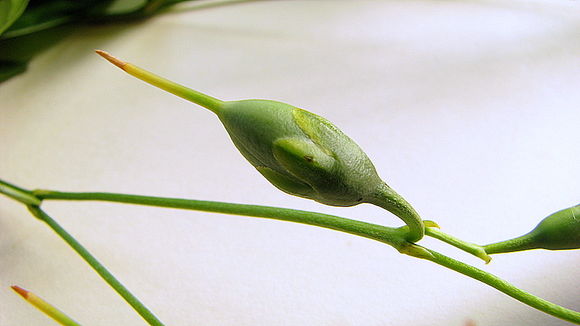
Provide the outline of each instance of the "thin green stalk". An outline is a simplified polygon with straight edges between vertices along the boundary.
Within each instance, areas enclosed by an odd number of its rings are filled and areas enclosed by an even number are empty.
[[[102,50],[96,50],[96,53],[115,65],[129,74],[150,84],[175,95],[204,107],[217,114],[221,109],[223,105],[223,101],[184,86],[157,75],[132,64],[119,59]]]
[[[120,295],[125,299],[125,301],[147,321],[150,326],[163,326],[164,324],[154,316],[152,312],[147,308],[119,281],[86,249],[73,237],[65,230],[53,219],[37,206],[29,205],[28,206],[29,211],[35,216],[49,225],[49,227],[53,230],[68,244]]]
[[[561,319],[580,324],[580,313],[557,305],[528,293],[514,286],[494,275],[441,254],[437,252],[408,242],[403,239],[406,234],[405,227],[396,229],[319,213],[273,207],[193,200],[108,193],[88,193],[60,192],[48,190],[35,190],[30,195],[38,199],[104,201],[153,206],[206,211],[211,212],[269,218],[318,226],[353,234],[380,241],[390,245],[394,247],[403,253],[428,260],[484,283],[517,300],[534,308]],[[47,216],[37,207],[29,206],[32,211],[46,220]]]
[[[27,190],[21,188],[7,182],[0,180],[0,193],[12,198],[26,205],[40,205],[41,201],[33,195]]]
[[[494,275],[474,267],[451,258],[430,249],[431,257],[426,259],[479,281],[488,285],[519,301],[536,309],[544,312],[553,316],[573,323],[580,324],[580,313],[560,306],[533,295],[522,290],[502,279]]]
[[[144,196],[109,193],[85,193],[59,192],[47,190],[34,190],[34,195],[41,199],[102,201],[196,210],[229,214],[270,218],[307,224],[324,227],[373,239],[395,246],[401,252],[405,253],[405,244],[401,241],[405,234],[404,228],[394,229],[381,226],[319,213],[272,207],[218,202]],[[426,259],[484,283],[525,304],[561,319],[580,324],[580,313],[557,305],[528,293],[514,286],[494,275],[431,250],[413,244],[411,256]],[[420,254],[418,248],[426,251]]]
[[[490,262],[491,258],[486,252],[483,247],[476,244],[470,243],[462,240],[450,235],[443,232],[437,228],[433,227],[426,227],[426,235],[435,238],[451,245],[462,250],[471,254],[485,261],[486,264]]]
[[[399,250],[408,248],[409,244],[404,238],[405,232],[400,229],[387,227],[325,214],[298,210],[275,207],[208,201],[134,195],[111,193],[84,193],[62,192],[47,190],[33,190],[34,196],[44,200],[81,200],[114,202],[171,208],[194,210],[218,213],[267,218],[312,225],[331,229],[361,236],[389,244]]]
[[[484,250],[489,254],[496,254],[517,251],[529,250],[541,248],[540,247],[537,242],[534,238],[534,234],[529,233],[522,236],[512,239],[496,243],[494,243],[483,246]]]

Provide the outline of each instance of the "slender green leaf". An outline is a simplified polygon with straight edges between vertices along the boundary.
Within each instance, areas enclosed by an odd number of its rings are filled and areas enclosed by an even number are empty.
[[[21,16],[25,9],[28,3],[28,0],[0,0],[0,35],[6,30]]]
[[[98,3],[104,1],[90,0],[79,1],[61,0],[52,0],[50,1],[44,1],[32,2],[18,20],[14,22],[6,32],[2,36],[3,39],[17,37],[48,29],[71,22],[81,20],[84,12],[91,10]]]
[[[56,0],[36,0],[28,3],[28,0],[0,0],[0,83],[20,73],[24,72],[29,61],[40,52],[56,43],[80,26],[86,26],[92,24],[102,24],[143,19],[158,13],[164,8],[179,2],[192,0]]]
[[[125,14],[133,12],[140,10],[145,7],[148,1],[146,0],[115,0],[103,11],[103,15],[112,15]]]

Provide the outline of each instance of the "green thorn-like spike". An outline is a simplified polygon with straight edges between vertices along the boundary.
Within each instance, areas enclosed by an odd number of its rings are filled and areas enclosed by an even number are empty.
[[[68,316],[66,314],[33,293],[22,288],[18,286],[11,286],[11,288],[25,299],[29,303],[53,319],[60,324],[64,326],[81,326],[81,325]]]
[[[184,86],[159,76],[132,64],[119,59],[102,50],[95,50],[95,52],[129,74],[146,82],[173,94],[204,107],[217,114],[219,113],[223,104],[223,101],[217,99]]]

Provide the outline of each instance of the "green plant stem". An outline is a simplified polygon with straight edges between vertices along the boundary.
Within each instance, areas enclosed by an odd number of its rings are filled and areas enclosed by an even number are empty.
[[[557,305],[528,293],[489,273],[453,259],[439,253],[405,241],[405,227],[396,229],[324,214],[273,207],[193,200],[107,193],[88,193],[60,192],[48,190],[36,190],[29,194],[39,199],[103,201],[173,208],[198,210],[212,212],[269,218],[318,226],[349,233],[380,241],[393,246],[403,253],[428,260],[484,283],[525,304],[558,318],[575,323],[580,325],[580,313]]]
[[[324,214],[273,207],[194,200],[107,193],[85,193],[59,192],[47,190],[37,190],[33,192],[37,197],[42,199],[103,201],[185,209],[249,216],[270,218],[319,226],[349,233],[380,241],[393,246],[405,254],[405,248],[404,241],[405,231],[338,217]],[[494,275],[441,254],[435,251],[414,245],[413,249],[423,248],[430,254],[410,254],[416,257],[426,259],[484,283],[529,306],[564,320],[580,324],[580,313],[560,306],[530,294],[516,287]]]
[[[426,258],[426,259],[484,283],[525,304],[551,315],[573,323],[580,324],[580,313],[560,306],[538,297],[524,291],[518,288],[504,280],[494,275],[474,267],[451,258],[432,250],[428,250],[433,258]]]
[[[124,298],[126,302],[146,320],[149,325],[156,326],[163,326],[164,324],[147,308],[119,281],[85,248],[72,236],[65,230],[52,218],[37,206],[29,205],[28,206],[29,211],[35,216],[46,223],[54,231],[70,246],[122,297]]]
[[[529,250],[541,248],[533,237],[535,234],[529,233],[522,236],[512,239],[490,244],[483,246],[484,250],[489,254],[495,254],[512,252],[517,251]]]
[[[26,205],[40,205],[41,200],[34,196],[30,191],[26,190],[4,181],[0,179],[0,193],[4,194],[9,197],[10,197]]]
[[[471,254],[483,260],[487,263],[491,262],[491,257],[487,254],[483,247],[476,244],[470,243],[462,240],[450,235],[443,232],[437,228],[433,227],[426,227],[425,235],[435,238],[451,245],[462,250]]]
[[[406,232],[400,229],[387,227],[339,217],[320,213],[275,207],[208,201],[183,199],[109,193],[83,193],[61,192],[46,190],[34,190],[34,195],[43,200],[81,200],[114,202],[171,208],[193,210],[227,214],[267,218],[306,224],[327,228],[361,236],[386,243],[400,250],[410,246],[404,238]]]

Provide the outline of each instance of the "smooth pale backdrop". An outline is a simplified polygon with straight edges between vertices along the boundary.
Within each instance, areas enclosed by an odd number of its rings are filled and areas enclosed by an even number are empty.
[[[329,118],[363,147],[385,180],[414,205],[424,218],[438,221],[444,231],[476,243],[487,243],[527,233],[543,216],[580,202],[580,1],[428,1],[264,1],[200,8],[194,2],[142,23],[83,28],[33,61],[27,73],[0,85],[0,177],[24,187],[74,191],[108,191],[271,205],[318,211],[393,226],[402,225],[396,217],[376,207],[333,208],[279,192],[258,174],[237,152],[213,113],[133,79],[91,52],[98,48],[220,99],[266,98],[290,103]],[[433,264],[402,255],[381,243],[311,226],[255,218],[91,202],[47,202],[42,206],[107,266],[168,325],[292,325],[349,326],[424,325],[500,325],[554,326],[568,324],[536,311],[487,286]],[[61,308],[84,325],[144,325],[143,321],[73,252],[49,228],[31,216],[19,203],[0,197],[0,326],[55,324],[8,289],[12,283],[27,288]],[[534,294],[580,311],[579,253],[538,251],[496,256],[490,266],[430,239],[421,242],[493,273]]]

